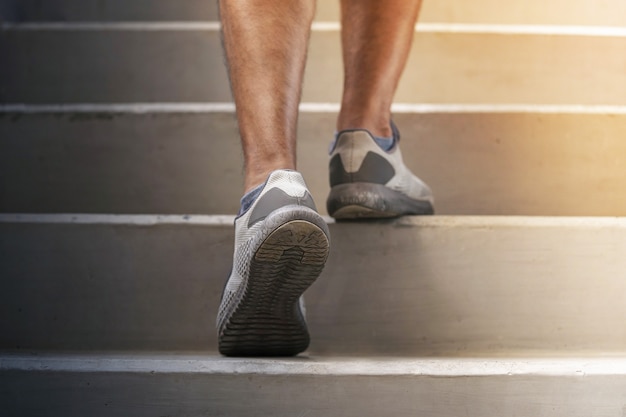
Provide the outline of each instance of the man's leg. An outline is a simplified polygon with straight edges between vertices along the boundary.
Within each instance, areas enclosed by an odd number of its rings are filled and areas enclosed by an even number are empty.
[[[311,23],[314,15],[315,0],[274,1],[262,0],[220,0],[220,12],[223,29],[223,38],[232,89],[237,110],[237,116],[244,154],[245,170],[245,192],[263,182],[271,171],[278,169],[294,169],[296,165],[296,128],[302,81]]]
[[[421,0],[341,0],[343,62],[344,60],[344,88],[341,111],[338,118],[337,131],[356,128],[368,129],[374,135],[385,137],[391,136],[390,121],[391,104],[401,75],[408,57]]]
[[[301,306],[301,296],[321,272],[329,252],[329,236],[327,224],[318,213],[301,175],[295,171],[296,157],[296,126],[306,51],[314,9],[314,0],[220,0],[224,42],[245,160],[245,193],[235,224],[235,245],[232,270],[223,292],[217,320],[219,350],[222,354],[233,356],[276,356],[293,355],[307,349],[309,337]]]
[[[431,214],[433,200],[431,190],[407,169],[403,162],[398,143],[400,135],[391,122],[391,106],[398,83],[408,57],[421,0],[341,0],[342,22],[342,40],[344,67],[344,88],[340,114],[337,123],[338,134],[331,153],[330,170],[331,191],[327,203],[329,214],[339,219],[391,217],[407,214]]]

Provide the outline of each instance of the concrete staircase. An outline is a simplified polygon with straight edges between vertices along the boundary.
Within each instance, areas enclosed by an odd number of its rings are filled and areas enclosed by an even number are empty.
[[[626,219],[626,162],[626,3],[619,0],[506,3],[493,0],[425,2],[410,61],[398,93],[395,119],[402,130],[405,159],[435,190],[440,216],[358,224],[331,223],[332,251],[325,272],[307,294],[308,318],[313,340],[307,355],[291,359],[227,359],[217,355],[213,320],[232,253],[232,222],[241,189],[241,159],[222,59],[215,2],[154,0],[26,0],[3,3],[0,55],[0,416],[414,416],[626,416]],[[300,166],[320,207],[328,191],[325,148],[332,134],[341,85],[336,2],[319,0],[309,59],[300,126]]]

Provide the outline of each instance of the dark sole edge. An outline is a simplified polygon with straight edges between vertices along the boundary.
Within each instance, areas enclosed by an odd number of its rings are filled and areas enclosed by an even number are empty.
[[[427,200],[414,200],[399,192],[380,184],[366,183],[343,184],[332,187],[327,200],[327,209],[330,216],[338,220],[381,219],[397,217],[405,215],[434,215],[434,208],[431,202]]]

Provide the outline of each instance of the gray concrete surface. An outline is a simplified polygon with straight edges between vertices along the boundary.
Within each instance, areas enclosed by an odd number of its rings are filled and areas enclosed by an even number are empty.
[[[0,2],[0,24],[8,22],[12,22],[18,20],[18,14],[17,9],[19,2],[15,0],[4,0]]]
[[[626,269],[623,254],[626,238],[624,219],[584,218],[430,217],[379,223],[331,224],[332,251],[324,273],[307,294],[309,324],[313,338],[311,353],[331,355],[399,355],[404,356],[541,355],[559,350],[560,354],[622,352],[626,342],[626,329],[622,324],[626,313]],[[3,279],[0,294],[0,350],[102,350],[215,351],[214,319],[223,283],[229,271],[232,252],[232,218],[85,217],[20,218],[3,215],[0,224],[0,275]]]
[[[597,0],[593,3],[583,0],[555,0],[548,2],[538,0],[510,3],[494,0],[479,0],[472,2],[461,2],[455,0],[424,1],[420,21],[426,22],[497,24],[580,25],[601,25],[624,26],[626,22],[626,6],[622,0]],[[195,0],[127,0],[122,2],[118,0],[19,0],[20,13],[17,17],[24,21],[217,21],[217,1]],[[317,0],[317,19],[323,21],[337,21],[339,16],[338,0]]]
[[[175,113],[138,115],[126,113],[0,114],[0,212],[58,212],[192,214],[235,214],[242,191],[241,151],[233,113]],[[625,114],[455,113],[396,114],[395,119],[402,132],[402,148],[407,165],[431,185],[435,193],[437,211],[442,214],[569,215],[626,215],[626,171]],[[300,118],[299,164],[321,211],[325,213],[325,200],[328,192],[327,149],[335,124],[335,113],[303,113]]]
[[[59,358],[34,358],[31,369],[9,371],[11,358],[1,357],[0,388],[0,406],[8,415],[31,416],[169,416],[373,416],[503,416],[623,417],[626,394],[626,378],[623,358],[609,362],[590,358],[578,361],[518,361],[504,360],[462,361],[386,360],[360,359],[234,360],[207,358],[130,357],[120,360],[126,368],[114,370],[106,356],[88,357],[72,357],[70,367],[58,367]],[[162,372],[163,362],[173,365],[173,371]],[[611,372],[598,372],[601,367],[613,367]]]
[[[0,66],[0,102],[10,103],[125,102],[222,102],[231,100],[218,32],[213,30],[19,30],[9,28],[0,32],[0,59],[12,64]],[[607,37],[426,32],[416,34],[411,56],[395,97],[397,102],[422,103],[526,103],[540,104],[626,105],[626,79],[623,75],[626,64],[626,36]],[[342,88],[342,69],[338,32],[313,31],[302,100],[313,102],[339,102]]]
[[[20,0],[18,17],[18,21],[148,21],[165,20],[169,21],[188,20],[217,20],[218,13],[217,0],[182,0],[176,1],[164,0],[46,0]]]
[[[389,415],[468,416],[626,416],[625,308],[624,218],[427,218],[363,224],[332,224],[333,251],[324,275],[307,294],[313,343],[308,356],[291,360],[231,360],[215,357],[214,315],[232,252],[232,217],[84,216],[0,216],[0,414],[10,416],[374,416]],[[0,113],[0,211],[78,211],[182,213],[234,213],[239,195],[240,157],[231,114],[17,114]],[[407,162],[437,190],[439,212],[624,215],[624,115],[582,109],[580,113],[409,114],[396,117],[405,133],[404,146]],[[12,65],[0,65],[0,103],[229,101],[216,31],[154,30],[18,30],[0,27],[0,61]],[[624,37],[426,33],[417,35],[411,62],[397,97],[399,102],[625,104]],[[439,0],[425,3],[421,22],[523,24],[626,25],[626,4],[620,0],[525,2]],[[147,0],[26,0],[0,3],[0,20],[89,21],[216,20],[215,2]],[[300,163],[321,206],[326,193],[325,150],[334,115],[306,113],[301,120]],[[304,101],[337,101],[341,81],[337,33],[314,34],[308,74],[324,74],[324,83],[310,76]],[[336,1],[322,0],[317,20],[337,20]],[[37,355],[34,350],[92,351],[85,354]],[[506,30],[558,30],[534,27]],[[226,188],[206,179],[219,178]],[[111,354],[128,349],[136,354]],[[545,358],[515,360],[513,356]]]

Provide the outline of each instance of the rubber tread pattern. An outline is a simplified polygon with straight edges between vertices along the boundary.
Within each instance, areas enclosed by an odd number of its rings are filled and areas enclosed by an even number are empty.
[[[254,252],[249,261],[248,279],[243,283],[232,299],[226,301],[228,308],[225,321],[219,325],[219,352],[227,356],[293,356],[307,349],[310,340],[305,320],[300,308],[300,297],[322,272],[329,252],[329,242],[327,226],[318,214],[309,210],[299,207],[300,216],[292,216],[287,207],[271,214],[265,221],[272,223],[280,222],[256,247],[250,247]],[[300,217],[294,220],[289,217]]]

